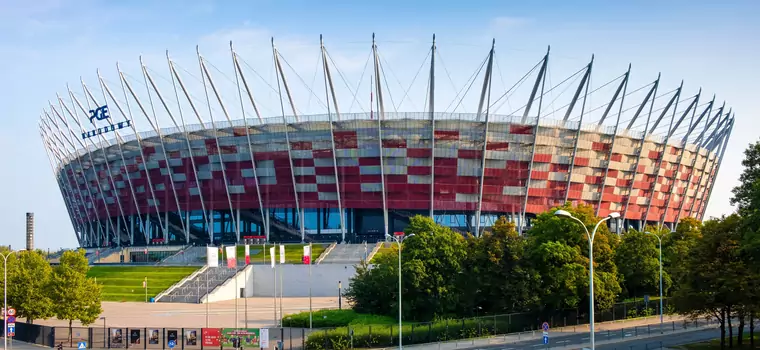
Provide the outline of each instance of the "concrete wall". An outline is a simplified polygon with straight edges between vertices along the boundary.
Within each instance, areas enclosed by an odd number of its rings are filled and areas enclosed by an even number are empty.
[[[208,302],[214,302],[228,300],[234,300],[239,293],[239,289],[245,287],[247,282],[246,297],[273,297],[273,270],[270,265],[250,265],[220,286],[208,296]],[[356,271],[353,265],[331,264],[322,264],[320,265],[312,265],[311,287],[312,297],[336,297],[338,293],[338,282],[341,281],[343,289],[347,288]],[[280,273],[282,273],[283,297],[309,297],[309,265],[281,265],[277,264],[277,296],[280,296]],[[206,303],[206,298],[201,301]],[[234,282],[237,278],[237,286]]]
[[[248,286],[246,289],[247,296],[250,297],[253,283],[253,265],[249,265],[244,269],[237,273],[234,277],[229,279],[224,283],[218,287],[205,298],[202,298],[201,303],[210,302],[215,302],[227,300],[233,300],[240,295],[239,292],[240,288],[245,288],[247,282]]]
[[[311,265],[311,288],[313,297],[333,297],[338,295],[338,281],[342,281],[343,289],[347,288],[356,271],[353,265],[333,264]],[[277,294],[280,295],[280,272],[282,275],[283,297],[309,297],[309,265],[281,265],[277,264]],[[273,282],[274,276],[272,266],[264,265],[254,265],[253,270],[253,285],[250,293],[251,297],[273,297]]]

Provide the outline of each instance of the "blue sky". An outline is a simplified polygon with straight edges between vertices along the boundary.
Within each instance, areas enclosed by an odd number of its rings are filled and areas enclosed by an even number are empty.
[[[229,40],[233,40],[238,53],[263,76],[271,78],[271,35],[294,70],[290,79],[295,83],[301,112],[322,112],[306,88],[313,86],[320,34],[324,34],[326,46],[351,85],[357,84],[362,74],[373,31],[377,34],[379,48],[400,82],[394,87],[397,98],[410,91],[398,110],[419,111],[424,105],[426,78],[411,79],[425,59],[432,33],[436,33],[439,52],[447,71],[437,70],[438,90],[436,109],[446,107],[485,56],[495,37],[500,79],[495,83],[505,90],[541,58],[548,44],[552,46],[551,75],[555,83],[583,66],[595,53],[594,84],[598,86],[624,72],[629,63],[633,64],[631,86],[642,86],[663,72],[663,85],[674,89],[683,78],[688,96],[700,89],[733,107],[738,121],[708,211],[708,216],[732,212],[728,200],[741,170],[742,150],[757,138],[757,83],[760,79],[755,59],[760,55],[760,3],[753,1],[640,1],[632,2],[610,1],[390,1],[368,2],[346,1],[74,1],[52,0],[24,1],[0,1],[0,150],[0,219],[0,243],[21,247],[24,243],[24,212],[36,212],[37,247],[54,249],[77,244],[36,127],[41,112],[58,93],[65,95],[67,82],[78,92],[80,75],[91,86],[97,88],[96,69],[100,67],[107,82],[118,82],[114,63],[121,62],[123,71],[141,80],[137,57],[141,55],[158,76],[168,77],[164,54],[167,49],[180,66],[198,76],[194,47],[199,44],[202,54],[230,78]],[[269,116],[275,116],[279,108],[271,92],[260,97]],[[474,97],[468,96],[462,111],[472,112]],[[219,72],[221,89],[235,89]],[[344,91],[344,102],[350,103],[349,89]],[[360,87],[368,96],[369,87]]]

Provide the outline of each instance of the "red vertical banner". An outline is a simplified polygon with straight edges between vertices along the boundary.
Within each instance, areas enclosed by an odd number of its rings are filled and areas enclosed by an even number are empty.
[[[246,244],[245,247],[245,264],[248,265],[250,264],[250,249],[248,244]]]
[[[311,264],[311,250],[309,245],[305,245],[303,248],[303,260],[302,258],[303,264]]]
[[[226,251],[227,267],[230,268],[236,268],[237,266],[236,253],[236,246],[227,246],[229,247],[225,247]]]

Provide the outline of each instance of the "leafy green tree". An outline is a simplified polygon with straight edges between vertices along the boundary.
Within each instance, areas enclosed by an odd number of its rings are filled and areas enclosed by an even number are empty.
[[[659,250],[657,238],[647,234],[633,230],[629,230],[623,237],[620,244],[615,251],[616,263],[620,273],[623,277],[623,291],[627,296],[634,297],[646,294],[654,295],[659,293]],[[669,275],[664,270],[663,275],[663,285],[665,291],[671,284]]]
[[[526,246],[527,241],[516,232],[515,225],[507,221],[505,217],[500,217],[491,229],[480,237],[469,236],[467,240],[467,259],[461,279],[462,295],[468,296],[462,301],[463,310],[470,310],[476,313],[507,313],[528,311],[529,307],[538,305],[538,297],[534,290],[534,286],[538,283],[539,277],[528,264],[525,258]]]
[[[60,258],[60,264],[53,269],[48,287],[50,299],[54,300],[53,313],[59,320],[67,320],[69,324],[69,338],[71,341],[71,331],[72,323],[75,319],[84,325],[92,324],[102,312],[101,305],[101,287],[92,279],[86,276],[89,269],[88,260],[83,249],[78,251],[65,251]]]
[[[674,303],[678,312],[695,317],[707,315],[717,318],[721,324],[721,348],[725,347],[726,330],[729,331],[730,346],[733,342],[731,321],[742,304],[744,293],[748,287],[745,276],[747,267],[741,259],[740,230],[741,218],[737,215],[730,216],[705,222],[702,231],[703,237],[696,242],[687,261],[686,273],[673,297]]]
[[[663,248],[663,261],[664,269],[672,281],[672,288],[666,289],[671,292],[680,287],[681,282],[688,272],[688,263],[692,249],[702,237],[702,223],[694,218],[687,217],[681,219],[678,224],[675,232],[670,232],[666,229],[661,231],[657,234],[661,235]],[[655,227],[648,227],[649,232],[657,232]]]
[[[387,253],[379,254],[372,259],[372,266],[365,262],[357,266],[354,278],[350,280],[349,285],[344,294],[347,300],[352,304],[355,311],[361,313],[384,315],[390,316],[395,315],[394,310],[397,310],[397,289],[398,285],[397,250],[392,253]]]
[[[435,223],[431,218],[418,215],[411,218],[405,232],[407,236],[402,246],[402,273],[404,277],[403,292],[405,318],[427,320],[439,316],[464,313],[459,302],[463,296],[459,292],[458,283],[460,272],[464,269],[467,253],[464,237],[448,228]]]
[[[14,269],[14,273],[9,276],[9,280],[8,297],[10,305],[15,307],[19,316],[26,318],[29,323],[34,323],[35,320],[46,319],[53,316],[52,310],[53,304],[49,296],[47,288],[52,270],[42,251],[20,251],[18,254],[18,266]]]
[[[554,212],[559,209],[566,210],[581,221],[590,232],[601,218],[595,216],[593,207],[586,205],[575,206],[567,205],[539,214],[533,222],[533,226],[528,233],[530,241],[530,256],[534,267],[539,273],[542,279],[541,290],[543,304],[547,307],[561,308],[566,307],[587,307],[588,291],[588,240],[585,229],[576,221],[555,216]],[[614,260],[614,248],[619,244],[617,236],[610,233],[606,225],[601,225],[596,233],[593,246],[595,270],[594,276],[595,282],[594,286],[596,309],[609,309],[614,303],[621,290],[617,267]],[[560,274],[563,278],[551,274]],[[579,277],[585,275],[585,281]]]

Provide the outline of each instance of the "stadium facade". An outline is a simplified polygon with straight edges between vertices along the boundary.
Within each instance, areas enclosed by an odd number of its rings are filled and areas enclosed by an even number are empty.
[[[682,86],[667,95],[658,95],[659,78],[641,89],[647,96],[632,104],[633,119],[622,123],[620,119],[631,69],[621,77],[600,121],[585,124],[582,115],[594,60],[579,72],[580,81],[561,121],[542,117],[549,52],[535,66],[535,80],[530,79],[530,95],[521,114],[500,116],[489,111],[494,48],[486,58],[477,113],[434,112],[435,59],[430,62],[429,107],[424,113],[386,112],[376,46],[373,41],[374,67],[374,109],[368,113],[339,113],[330,68],[324,54],[322,60],[331,113],[317,115],[292,115],[264,118],[259,113],[234,49],[232,54],[239,91],[256,118],[231,119],[203,59],[198,55],[206,96],[219,99],[225,119],[220,116],[204,122],[172,62],[168,62],[177,98],[187,98],[186,114],[198,116],[199,124],[187,124],[181,119],[144,65],[142,71],[155,109],[164,111],[174,126],[162,128],[120,70],[121,91],[116,92],[98,75],[103,97],[98,100],[83,82],[84,102],[69,90],[66,99],[60,98],[43,113],[39,131],[81,246],[230,243],[261,235],[271,241],[337,240],[366,241],[404,229],[412,215],[431,215],[439,222],[463,232],[481,233],[503,214],[516,223],[522,233],[535,215],[567,202],[591,204],[600,216],[619,211],[624,219],[614,225],[619,229],[654,224],[672,227],[683,217],[703,217],[734,122],[732,112],[712,101],[700,103],[700,94],[684,96]],[[292,100],[276,48],[274,54],[281,97]],[[141,112],[150,129],[141,132],[134,126]],[[114,95],[132,96],[134,112]],[[653,111],[654,99],[665,100],[664,107]],[[581,120],[570,120],[571,111],[581,110]],[[635,123],[647,123],[636,131]]]

